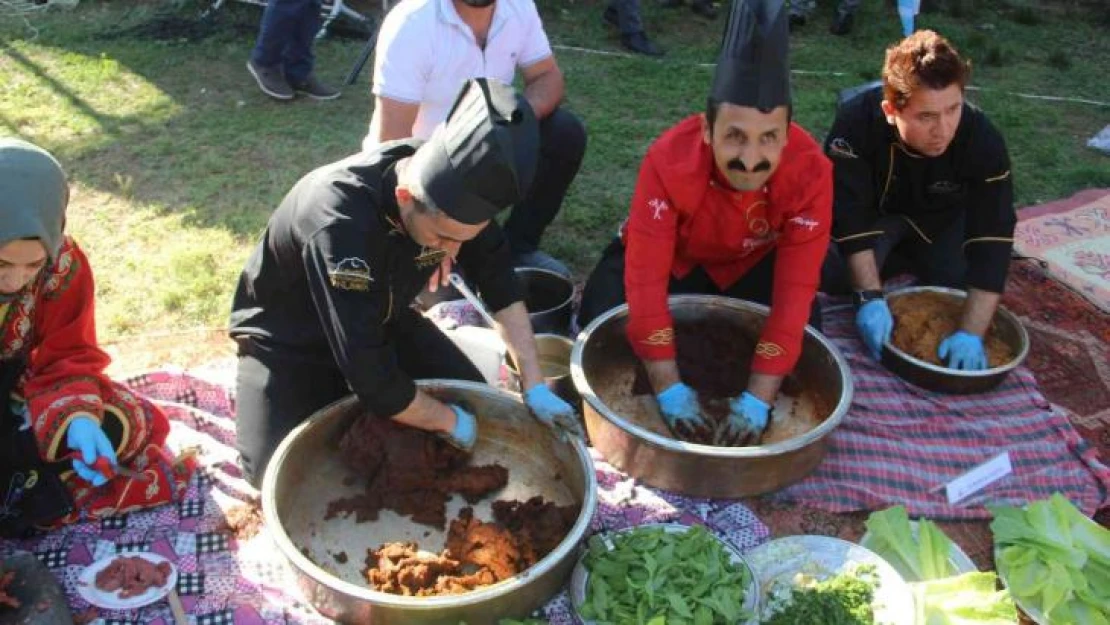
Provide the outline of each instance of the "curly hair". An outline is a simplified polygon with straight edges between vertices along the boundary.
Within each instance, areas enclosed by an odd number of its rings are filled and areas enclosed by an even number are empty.
[[[970,79],[971,63],[961,57],[956,49],[947,39],[931,30],[922,30],[915,33],[887,49],[882,73],[883,97],[899,110],[903,109],[915,91],[922,88],[940,90],[957,83],[962,90]]]

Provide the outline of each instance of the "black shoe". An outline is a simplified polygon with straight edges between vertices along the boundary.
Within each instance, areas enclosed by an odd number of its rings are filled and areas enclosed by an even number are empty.
[[[645,33],[641,31],[636,33],[628,34],[622,34],[621,39],[622,45],[627,49],[636,53],[656,57],[660,57],[665,54],[663,50],[658,47],[648,39]]]
[[[314,74],[310,74],[306,80],[293,86],[296,93],[303,95],[316,100],[332,100],[340,97],[341,92],[319,81]]]
[[[792,32],[799,28],[805,26],[807,20],[804,15],[790,14],[788,20],[789,31]]]
[[[275,99],[286,101],[294,99],[294,90],[287,82],[281,68],[267,68],[255,65],[252,61],[248,61],[247,66],[249,73],[253,76],[262,92]]]
[[[849,34],[853,28],[854,18],[853,14],[843,14],[837,16],[830,27],[830,33],[839,36],[843,36]]]
[[[701,1],[695,0],[691,5],[691,11],[702,17],[712,20],[718,19],[718,11],[710,1]]]
[[[619,18],[617,10],[611,6],[606,8],[603,14],[603,22],[607,25],[615,28],[619,28]]]

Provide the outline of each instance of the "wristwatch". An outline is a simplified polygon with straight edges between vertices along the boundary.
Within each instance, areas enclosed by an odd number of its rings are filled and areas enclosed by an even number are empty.
[[[868,302],[884,298],[884,294],[882,290],[861,290],[853,292],[852,299],[853,307],[858,310],[861,307]]]

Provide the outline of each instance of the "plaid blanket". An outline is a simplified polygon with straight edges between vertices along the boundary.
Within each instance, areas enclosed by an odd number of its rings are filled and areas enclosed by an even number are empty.
[[[212,372],[217,381],[208,381],[177,371],[159,371],[127,380],[128,386],[156,401],[167,413],[173,426],[169,443],[176,449],[199,445],[202,468],[192,482],[185,500],[178,505],[111,518],[98,523],[84,523],[22,541],[0,541],[0,557],[22,550],[35,553],[56,576],[68,598],[72,613],[97,625],[173,625],[173,617],[165,601],[136,610],[110,611],[91,607],[76,592],[77,577],[85,566],[103,557],[124,552],[151,551],[174,561],[180,570],[177,591],[191,623],[198,625],[263,625],[290,623],[314,625],[327,623],[296,593],[296,581],[265,531],[242,543],[225,530],[224,511],[250,502],[258,495],[241,479],[234,442],[234,406],[228,381],[233,379],[228,370]],[[741,503],[684,498],[643,487],[595,456],[600,503],[591,527],[608,530],[655,522],[700,523],[744,550],[767,540],[770,531]],[[576,624],[566,593],[559,594],[537,613],[554,625]]]
[[[775,495],[780,501],[799,502],[833,512],[876,510],[904,503],[911,514],[944,519],[990,518],[984,503],[1022,504],[1060,491],[1088,515],[1109,504],[1110,469],[1099,461],[1096,450],[1077,433],[1064,414],[1054,409],[1038,390],[1034,377],[1026,367],[1018,368],[995,390],[980,395],[957,396],[929,392],[896,377],[867,355],[857,336],[850,309],[841,308],[825,315],[824,332],[841,350],[850,364],[855,384],[854,401],[842,425],[831,436],[829,454],[813,475]],[[1008,450],[1014,473],[955,505],[950,505],[941,486],[981,463]]]

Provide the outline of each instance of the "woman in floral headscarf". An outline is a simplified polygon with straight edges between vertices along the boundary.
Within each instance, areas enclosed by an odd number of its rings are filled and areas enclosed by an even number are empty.
[[[0,533],[18,534],[33,526],[52,526],[113,515],[180,500],[192,469],[192,462],[176,462],[164,445],[170,428],[166,416],[149,402],[103,375],[110,358],[96,345],[93,275],[85,255],[72,239],[62,234],[69,191],[60,164],[48,152],[21,140],[0,137],[0,480]]]

